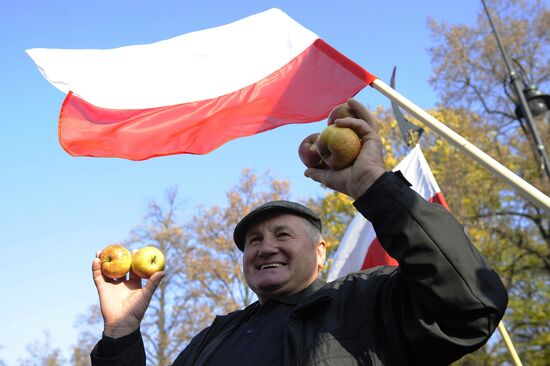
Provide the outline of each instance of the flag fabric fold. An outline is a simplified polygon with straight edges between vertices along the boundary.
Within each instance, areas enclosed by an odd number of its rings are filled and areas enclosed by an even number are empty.
[[[61,109],[59,120],[59,142],[69,154],[76,156],[119,157],[134,160],[181,153],[205,154],[233,139],[258,133],[291,123],[305,123],[325,119],[332,108],[371,84],[375,77],[278,9],[271,9],[226,25],[186,34],[151,44],[129,46],[106,50],[92,49],[28,49],[27,53],[47,80],[67,95]]]
[[[381,265],[397,266],[398,262],[386,252],[378,241],[372,224],[358,213],[351,222],[342,239],[335,256],[327,278],[330,281],[354,272]],[[448,209],[448,206],[421,150],[417,144],[407,155],[392,171],[399,170],[411,184],[413,189],[428,201],[437,203]]]

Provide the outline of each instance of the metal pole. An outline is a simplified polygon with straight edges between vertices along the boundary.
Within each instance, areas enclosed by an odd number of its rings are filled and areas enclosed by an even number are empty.
[[[510,80],[519,102],[518,106],[524,117],[528,128],[534,140],[536,149],[540,160],[541,167],[546,173],[548,179],[550,179],[550,161],[546,152],[544,145],[540,136],[526,99],[523,90],[524,82],[514,69],[501,43],[499,35],[493,22],[488,9],[484,0],[481,1],[493,32],[509,73]]]

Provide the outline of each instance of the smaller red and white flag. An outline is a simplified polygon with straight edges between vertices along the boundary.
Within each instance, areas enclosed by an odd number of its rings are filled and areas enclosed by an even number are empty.
[[[72,156],[119,157],[134,160],[181,153],[205,154],[231,140],[269,130],[286,124],[312,122],[325,119],[334,106],[347,100],[373,81],[375,77],[278,9],[271,9],[225,25],[190,33],[151,44],[129,46],[112,49],[30,49],[26,51],[46,79],[67,95],[59,115],[59,139],[63,148]]]
[[[361,215],[357,214],[350,224],[339,246],[327,278],[330,281],[354,272],[381,265],[398,266],[398,262],[385,251],[378,240],[372,224]],[[392,171],[399,170],[412,185],[411,187],[424,198],[429,201],[439,203],[448,210],[448,206],[421,150],[417,144],[407,155]]]

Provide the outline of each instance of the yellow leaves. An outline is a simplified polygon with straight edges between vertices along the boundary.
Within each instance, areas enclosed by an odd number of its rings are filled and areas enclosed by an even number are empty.
[[[271,188],[273,192],[288,192],[290,189],[290,182],[285,180],[273,180],[273,182],[271,184]]]
[[[352,205],[353,201],[349,196],[333,191],[327,191],[326,196],[316,199],[310,199],[306,205],[318,213],[322,220],[323,224],[323,236],[327,244],[327,260],[323,269],[323,276],[326,276],[332,262],[332,257],[336,251],[342,237],[356,213],[354,206]]]
[[[385,166],[387,170],[391,170],[398,162],[399,151],[402,150],[405,145],[400,143],[401,135],[396,121],[388,111],[384,111],[382,107],[378,107],[375,114],[379,122],[379,135],[380,135],[383,147],[384,159]],[[401,149],[398,146],[401,145]]]

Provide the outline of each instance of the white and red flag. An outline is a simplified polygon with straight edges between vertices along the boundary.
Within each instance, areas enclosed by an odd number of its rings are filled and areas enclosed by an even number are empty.
[[[59,137],[62,147],[70,154],[76,156],[119,157],[134,160],[181,153],[204,154],[235,138],[252,135],[287,124],[313,122],[325,118],[334,106],[345,101],[373,81],[375,77],[323,41],[315,34],[302,26],[279,9],[271,9],[226,25],[186,34],[152,44],[128,46],[114,49],[30,49],[26,51],[47,80],[67,95],[63,103],[59,118]]]
[[[372,224],[361,215],[357,214],[350,224],[339,246],[327,278],[330,281],[354,272],[381,265],[397,266],[398,262],[383,249],[377,238]],[[421,150],[417,144],[393,170],[399,170],[412,185],[413,189],[428,201],[439,203],[448,210],[448,206]]]

